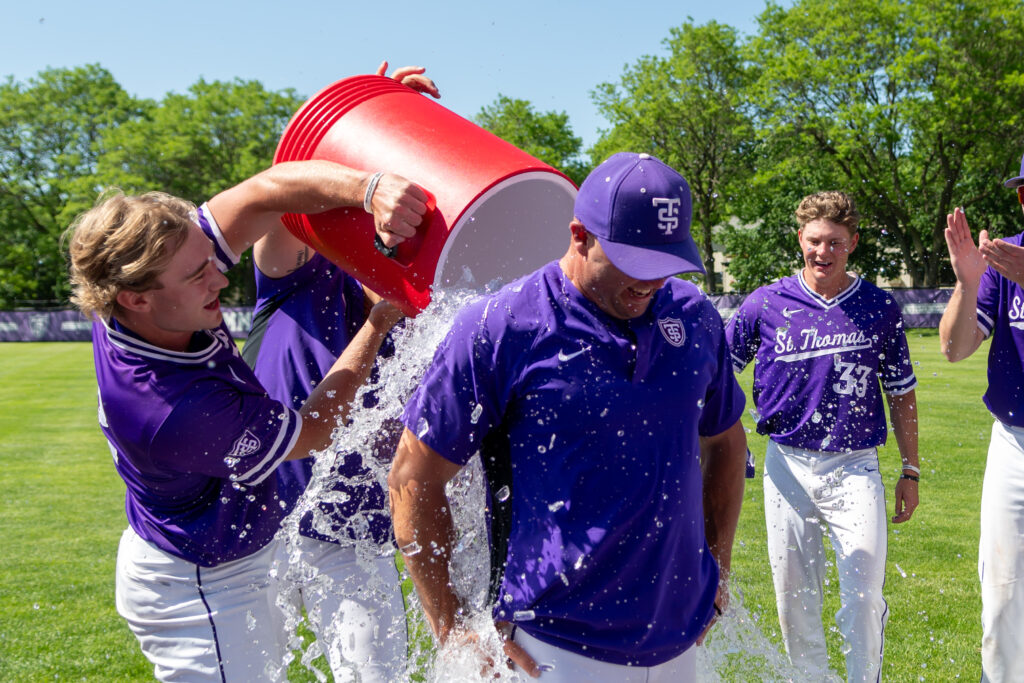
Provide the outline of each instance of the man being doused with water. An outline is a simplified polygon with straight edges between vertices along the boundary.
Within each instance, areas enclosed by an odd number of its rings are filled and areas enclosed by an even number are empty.
[[[822,619],[822,593],[825,570],[824,532],[827,528],[835,551],[841,606],[835,620],[845,641],[847,678],[851,681],[878,681],[881,675],[884,628],[889,612],[882,595],[887,547],[885,497],[877,450],[886,441],[886,421],[881,396],[886,393],[903,468],[895,486],[895,524],[909,520],[918,504],[918,434],[914,375],[899,307],[889,295],[846,270],[847,259],[858,242],[858,215],[849,196],[841,192],[821,192],[804,198],[797,209],[798,237],[805,263],[801,272],[759,289],[746,298],[726,330],[737,372],[755,359],[753,393],[758,415],[757,431],[770,437],[765,461],[764,498],[769,554],[783,639],[792,663],[814,681],[830,676]]]
[[[407,636],[403,597],[395,562],[386,494],[366,468],[359,453],[347,453],[337,458],[329,495],[340,503],[319,503],[316,516],[311,509],[301,516],[297,531],[281,539],[273,575],[282,581],[282,591],[303,605],[312,630],[324,650],[336,681],[353,680],[387,683],[403,678],[407,657]],[[252,329],[241,353],[271,397],[297,409],[321,380],[364,323],[375,296],[344,271],[305,245],[279,224],[254,245],[257,296]],[[380,172],[363,194],[363,208],[385,222],[393,206],[399,211],[404,196],[417,190],[399,176]],[[312,459],[284,462],[277,471],[281,502],[291,511],[312,477]],[[396,70],[392,78],[417,90],[439,97],[436,86],[416,66]],[[359,561],[356,544],[370,545],[372,559]],[[383,223],[380,228],[389,246],[398,238]],[[387,444],[390,459],[395,440]],[[386,62],[377,72],[383,76]]]
[[[404,430],[389,480],[395,532],[430,625],[442,646],[470,642],[459,597],[448,582],[453,533],[445,486],[478,450],[487,479],[491,529],[493,618],[507,638],[504,651],[523,671],[550,681],[692,681],[695,676],[695,645],[727,604],[731,550],[742,497],[747,442],[739,420],[745,399],[733,376],[720,317],[708,299],[693,285],[671,275],[702,270],[699,254],[689,234],[691,200],[688,184],[677,172],[649,155],[620,153],[605,161],[584,181],[576,201],[566,255],[461,311],[403,415]]]
[[[116,606],[137,637],[159,680],[279,681],[288,641],[274,587],[268,576],[275,544],[270,543],[284,516],[274,472],[280,463],[327,447],[358,386],[365,381],[385,335],[402,315],[388,303],[375,304],[342,353],[301,407],[271,399],[242,359],[223,321],[218,294],[228,283],[222,271],[238,261],[238,255],[270,231],[279,230],[284,212],[314,213],[337,207],[361,207],[372,175],[322,160],[279,164],[212,198],[198,209],[188,202],[157,192],[131,198],[115,193],[78,218],[69,232],[73,302],[94,321],[93,340],[99,396],[99,421],[126,487],[128,525],[117,552]],[[371,205],[378,225],[391,224],[383,238],[412,235],[426,208],[421,189],[396,180],[396,186]]]

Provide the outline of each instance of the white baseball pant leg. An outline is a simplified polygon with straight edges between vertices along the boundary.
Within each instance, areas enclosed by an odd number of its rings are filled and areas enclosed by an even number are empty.
[[[529,635],[520,628],[516,628],[513,639],[543,668],[539,680],[543,683],[578,683],[582,681],[602,683],[696,683],[696,647],[692,646],[677,657],[661,664],[649,667],[619,665],[594,659],[548,644]],[[523,680],[534,680],[529,678],[517,668]]]
[[[247,557],[210,568],[202,567],[167,553],[148,543],[129,527],[122,536],[117,557],[116,586],[116,607],[135,634],[145,655],[154,664],[154,675],[158,680],[172,682],[252,682],[284,680],[283,662],[286,651],[282,613],[275,603],[276,594],[268,574],[274,551],[273,543]]]
[[[983,483],[980,520],[979,569],[982,599],[982,681],[997,682],[1024,681],[1024,564],[1024,429],[1015,428],[996,421],[993,427]]]
[[[782,634],[790,660],[812,680],[831,677],[822,621],[822,594],[825,571],[823,527],[827,525],[836,556],[841,606],[835,621],[845,641],[847,681],[879,681],[888,608],[882,594],[887,546],[885,497],[875,449],[839,453],[811,451],[784,446],[769,439],[765,462],[764,491],[769,555]]]
[[[398,571],[392,554],[379,556],[364,566],[358,559],[355,548],[299,536],[295,544],[299,554],[292,557],[304,567],[313,568],[314,578],[300,582],[299,589],[311,629],[321,643],[336,682],[390,683],[406,678],[408,636],[404,602]],[[288,563],[287,541],[281,540],[278,546],[277,561]],[[303,570],[301,574],[308,576],[310,572]]]

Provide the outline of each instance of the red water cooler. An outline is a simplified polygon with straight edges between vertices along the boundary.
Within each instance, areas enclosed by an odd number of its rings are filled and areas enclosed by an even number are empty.
[[[478,289],[495,282],[507,282],[565,254],[576,189],[572,182],[558,171],[413,90],[384,76],[366,75],[343,79],[322,90],[299,109],[283,133],[274,162],[325,159],[370,172],[381,170],[401,175],[425,189],[436,203],[416,237],[401,243],[393,257],[386,256],[375,248],[373,217],[359,208],[338,209],[318,214],[287,214],[283,221],[292,233],[411,315],[427,307],[433,286],[456,286]]]

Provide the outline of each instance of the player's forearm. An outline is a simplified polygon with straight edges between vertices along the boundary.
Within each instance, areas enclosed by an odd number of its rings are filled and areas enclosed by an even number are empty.
[[[919,438],[918,425],[918,417],[916,401],[916,394],[914,390],[898,396],[888,396],[890,415],[902,465],[908,465],[914,468],[919,468],[918,443]]]
[[[746,438],[741,424],[738,420],[734,425],[721,434],[703,439],[701,444],[703,468],[703,499],[705,514],[705,533],[709,546],[719,565],[723,577],[727,577],[731,569],[731,554],[742,503],[745,478],[746,452]]]
[[[258,188],[249,204],[251,210],[266,213],[316,213],[335,208],[349,206],[362,206],[365,191],[371,174],[329,161],[314,160],[298,162],[290,162],[274,165],[244,182],[257,184]]]
[[[977,286],[966,285],[958,281],[940,321],[939,330],[941,349],[946,358],[952,363],[968,357],[979,347],[984,335],[977,325]]]
[[[367,381],[380,347],[398,316],[394,313],[372,315],[353,338],[320,383],[311,393],[299,411],[303,418],[303,426],[296,444],[286,459],[306,458],[311,451],[322,450],[331,444],[333,432],[339,421],[347,417],[358,388]]]
[[[451,549],[455,538],[449,503],[441,480],[424,481],[410,470],[410,459],[415,457],[407,447],[408,435],[404,435],[388,479],[390,504],[396,540],[406,567],[413,581],[428,623],[440,642],[444,643],[459,617],[460,604],[450,585],[449,565]]]
[[[232,250],[240,254],[265,236],[281,227],[280,217],[285,213],[317,213],[344,206],[361,207],[370,174],[327,161],[316,160],[277,164],[210,199],[209,206]]]

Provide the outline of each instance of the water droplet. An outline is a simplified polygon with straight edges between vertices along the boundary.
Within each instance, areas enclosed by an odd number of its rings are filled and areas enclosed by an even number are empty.
[[[507,485],[502,487],[496,492],[495,497],[499,502],[503,502],[507,500],[510,496],[510,490]]]
[[[413,556],[421,552],[422,548],[417,541],[413,541],[400,548],[400,551],[403,556]]]
[[[513,621],[530,621],[535,619],[537,614],[532,610],[518,610],[513,613]]]
[[[481,415],[483,411],[483,406],[477,402],[474,407],[472,411],[470,416],[470,420],[471,424],[477,424]]]

